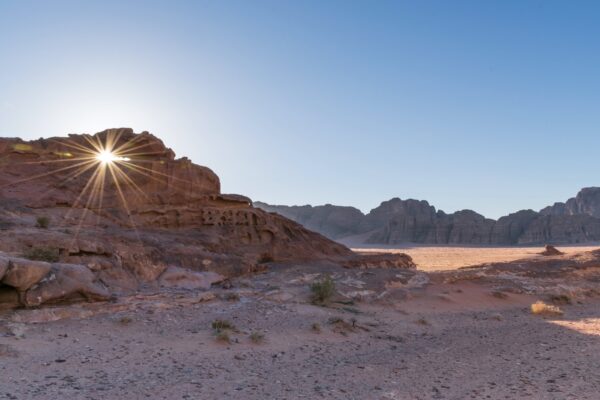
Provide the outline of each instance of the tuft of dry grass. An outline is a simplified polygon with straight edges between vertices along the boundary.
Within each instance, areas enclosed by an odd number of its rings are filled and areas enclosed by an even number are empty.
[[[235,292],[229,292],[224,296],[225,298],[225,300],[234,302],[240,300],[240,296]]]
[[[131,323],[132,321],[133,323],[133,318],[129,316],[122,316],[116,321],[119,323],[123,325],[126,325]]]
[[[23,257],[30,260],[39,261],[51,262],[51,263],[59,261],[59,248],[32,247],[27,249],[22,253]]]
[[[539,301],[531,305],[531,312],[536,315],[549,316],[556,316],[563,315],[563,311],[559,307],[547,304],[541,301]]]
[[[263,343],[265,339],[265,335],[259,332],[255,331],[249,335],[250,339],[253,343],[258,344]]]
[[[497,298],[500,299],[507,299],[508,297],[508,296],[505,292],[498,290],[494,290],[496,291],[492,291],[491,294],[492,296]]]
[[[321,333],[321,327],[319,323],[313,323],[311,326],[311,330],[316,333]]]
[[[36,218],[36,227],[44,229],[46,229],[49,227],[50,221],[49,217],[45,216],[40,216]]]
[[[429,321],[422,317],[414,322],[420,325],[426,326],[430,325]]]
[[[223,330],[216,332],[215,337],[218,342],[229,344],[231,343],[231,339],[228,332]]]
[[[558,295],[550,295],[549,300],[554,304],[567,305],[572,303],[572,300],[570,296],[565,294],[562,294]]]

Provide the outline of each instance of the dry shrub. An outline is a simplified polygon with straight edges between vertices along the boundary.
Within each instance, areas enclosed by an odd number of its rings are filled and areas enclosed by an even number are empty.
[[[263,343],[265,338],[264,334],[263,334],[259,332],[255,331],[250,334],[250,339],[253,343],[258,344]]]
[[[228,332],[226,331],[217,331],[215,337],[218,342],[229,344],[231,343],[231,339]]]
[[[550,301],[555,304],[566,305],[571,304],[572,302],[571,298],[569,295],[563,294],[559,294],[561,295],[551,295],[549,298]]]
[[[312,302],[315,304],[323,304],[331,298],[335,292],[335,283],[330,276],[327,276],[320,281],[314,282],[310,287],[312,294]]]
[[[24,250],[23,257],[30,260],[38,261],[55,262],[59,262],[59,249],[46,248],[42,247],[35,247]]]
[[[50,221],[49,217],[45,216],[40,216],[36,218],[36,227],[44,229],[46,229],[49,227]]]
[[[234,325],[230,322],[226,320],[216,319],[211,324],[212,329],[216,331],[234,330],[236,329]]]

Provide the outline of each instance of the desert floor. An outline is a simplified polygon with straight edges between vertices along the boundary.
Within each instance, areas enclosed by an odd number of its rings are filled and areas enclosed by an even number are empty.
[[[543,251],[543,247],[481,247],[435,246],[398,246],[396,247],[356,247],[352,249],[361,252],[378,252],[407,253],[413,258],[419,269],[426,271],[449,270],[463,267],[495,262],[508,262],[523,259],[537,258],[542,256],[538,254]],[[586,246],[557,246],[561,251],[568,255],[599,249],[600,245],[588,245]]]
[[[310,304],[308,288],[302,280],[310,276],[301,265],[292,270],[271,272],[250,278],[235,280],[231,289],[215,288],[208,292],[173,292],[124,298],[112,303],[94,303],[0,312],[0,399],[408,399],[597,399],[600,392],[600,298],[590,298],[562,307],[564,316],[545,318],[530,313],[529,308],[536,296],[509,293],[501,297],[493,296],[489,287],[469,282],[430,285],[418,295],[379,304],[358,302],[318,306]],[[236,328],[228,332],[230,343],[219,339],[210,324],[217,319],[230,321]],[[256,343],[250,339],[253,331],[265,336]]]

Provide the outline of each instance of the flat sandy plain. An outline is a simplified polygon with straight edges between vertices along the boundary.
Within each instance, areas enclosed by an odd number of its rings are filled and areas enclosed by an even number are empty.
[[[419,269],[426,271],[446,270],[450,270],[462,267],[477,265],[496,262],[508,262],[523,259],[527,259],[541,257],[539,253],[543,250],[543,246],[533,247],[479,247],[431,246],[409,246],[387,247],[370,247],[368,248],[356,246],[353,250],[360,252],[378,252],[407,253],[413,258]],[[557,246],[561,251],[567,254],[574,254],[593,250],[600,249],[600,244],[595,245],[577,246]]]

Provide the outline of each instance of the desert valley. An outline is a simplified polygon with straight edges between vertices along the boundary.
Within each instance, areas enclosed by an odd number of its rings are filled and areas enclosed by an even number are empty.
[[[600,1],[384,0],[0,0],[0,400],[600,400],[600,133],[600,44]]]
[[[212,171],[176,154],[154,135],[121,128],[96,133],[32,140],[0,138],[0,399],[142,399],[296,399],[300,398],[363,399],[596,399],[600,386],[597,354],[600,350],[600,247],[594,244],[599,205],[596,189],[585,189],[574,199],[539,212],[525,211],[493,222],[468,211],[447,215],[424,202],[392,200],[366,216],[347,209],[304,207],[302,219],[295,208],[268,206],[237,194],[221,194],[219,177]]]

